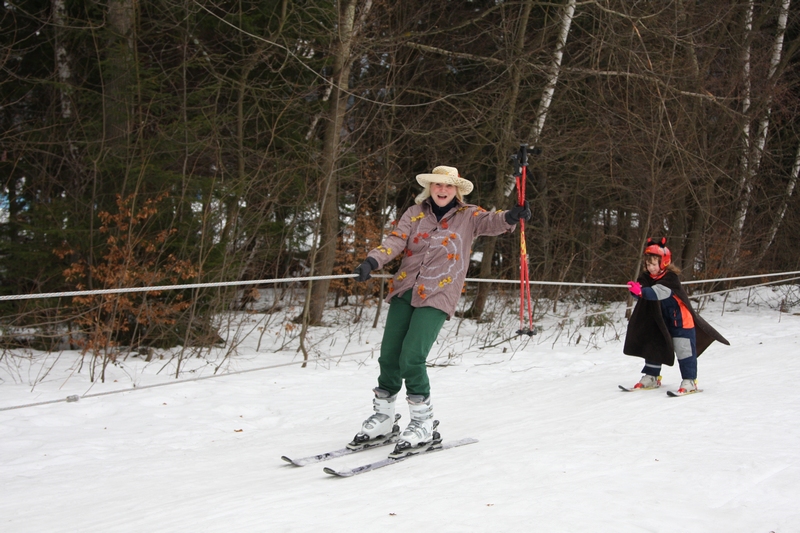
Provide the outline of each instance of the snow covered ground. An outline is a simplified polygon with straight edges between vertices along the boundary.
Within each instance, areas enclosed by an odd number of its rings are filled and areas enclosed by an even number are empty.
[[[640,377],[641,360],[621,355],[625,327],[622,304],[569,308],[565,303],[542,321],[543,331],[537,337],[508,339],[519,325],[512,309],[488,324],[454,320],[447,323],[430,357],[433,403],[444,440],[473,436],[479,443],[407,461],[350,479],[323,474],[322,466],[352,466],[384,457],[386,447],[299,469],[281,461],[281,455],[301,456],[342,447],[371,412],[371,391],[377,376],[377,353],[384,320],[373,330],[369,310],[355,326],[349,310],[330,311],[332,327],[312,329],[313,355],[346,355],[314,361],[302,369],[292,345],[276,351],[287,339],[282,319],[255,314],[240,317],[253,330],[222,367],[229,375],[194,381],[212,374],[213,366],[198,358],[176,383],[168,361],[129,358],[110,368],[106,382],[91,384],[75,353],[39,355],[31,359],[6,355],[0,361],[0,478],[0,530],[5,532],[284,531],[589,532],[723,532],[784,533],[800,531],[800,300],[798,287],[741,291],[705,304],[700,313],[732,342],[730,348],[716,343],[699,359],[699,382],[703,394],[669,399],[664,392],[681,382],[677,367],[665,367],[662,390],[625,394],[616,385],[633,385]],[[70,395],[83,396],[79,401],[20,406],[63,399]]]

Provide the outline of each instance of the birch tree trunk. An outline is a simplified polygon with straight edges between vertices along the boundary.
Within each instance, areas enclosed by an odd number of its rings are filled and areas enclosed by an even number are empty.
[[[559,77],[564,51],[576,8],[576,0],[568,0],[565,6],[561,18],[561,27],[548,78],[536,114],[536,118],[528,137],[530,146],[534,146],[539,143],[541,136]],[[514,186],[514,181],[512,178],[509,182],[509,192]]]
[[[756,261],[756,265],[760,264],[772,243],[785,217],[789,202],[797,183],[800,172],[800,146],[799,144],[794,162],[784,194],[782,198],[781,205],[768,233],[768,237],[762,242]]]
[[[750,126],[748,120],[743,129],[743,149],[741,169],[742,173],[739,186],[740,196],[740,203],[734,218],[731,256],[734,266],[740,258],[744,226],[748,212],[752,194],[753,181],[758,173],[766,142],[770,121],[772,98],[772,94],[767,94],[765,110],[759,122],[754,145],[750,138]],[[784,38],[787,24],[790,0],[781,0],[781,4],[776,33],[767,79],[770,90],[775,87],[777,80],[777,68],[781,60]],[[750,92],[751,74],[749,43],[744,55],[745,94],[745,104],[747,108],[743,110],[746,121],[751,97]],[[752,30],[752,23],[754,0],[749,1],[745,30],[748,35],[746,39],[750,42],[749,34]]]
[[[576,0],[568,0],[564,8],[561,18],[561,27],[548,78],[536,114],[536,119],[527,137],[529,144],[534,147],[539,144],[551,102],[553,97],[560,73],[564,51],[572,22],[575,14]],[[538,217],[542,227],[540,232],[541,248],[544,254],[544,275],[548,280],[553,278],[553,266],[554,262],[551,246],[549,213],[550,209],[546,174],[539,174],[539,182],[536,187],[537,193],[537,202],[531,209]],[[514,186],[514,179],[508,180],[507,193],[509,195]]]
[[[531,146],[536,146],[539,142],[558,79],[564,50],[576,7],[576,0],[568,0],[563,9],[559,34],[548,76],[536,114],[535,122],[527,137]],[[522,76],[519,61],[522,55],[526,34],[526,28],[533,2],[528,1],[524,5],[514,50],[515,65],[512,70],[511,85],[506,117],[496,150],[496,161],[506,161],[506,154],[512,146],[513,126]],[[492,196],[492,207],[502,207],[503,198],[509,196],[515,185],[515,179],[504,168],[499,167],[496,172],[496,184]],[[493,257],[497,238],[492,236],[484,242],[480,273],[481,279],[490,277]],[[464,315],[468,317],[477,318],[482,314],[491,286],[487,284],[480,284],[472,306]],[[547,234],[548,218],[546,189],[538,195],[538,214]],[[543,249],[547,250],[548,239],[543,239]]]
[[[71,77],[70,56],[64,43],[63,34],[63,29],[66,25],[66,11],[65,0],[53,0],[52,5],[54,25],[55,49],[55,58],[56,70],[59,87],[60,115],[62,119],[68,119],[72,117],[71,90]]]

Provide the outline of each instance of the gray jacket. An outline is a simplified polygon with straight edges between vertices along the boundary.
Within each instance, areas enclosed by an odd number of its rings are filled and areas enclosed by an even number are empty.
[[[505,220],[505,211],[489,212],[475,205],[459,203],[438,222],[429,203],[430,199],[407,209],[393,230],[380,246],[369,252],[368,256],[374,259],[380,268],[399,255],[403,254],[401,265],[389,284],[389,294],[385,301],[412,289],[412,307],[433,307],[446,313],[450,319],[455,311],[467,273],[472,245],[475,238],[481,235],[497,235],[515,230],[516,225],[509,225]]]

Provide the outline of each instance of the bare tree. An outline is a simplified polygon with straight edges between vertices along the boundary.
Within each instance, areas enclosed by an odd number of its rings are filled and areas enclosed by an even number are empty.
[[[358,31],[356,15],[360,6],[360,20],[362,24],[371,9],[371,0],[347,0],[338,4],[338,14],[337,27],[334,33],[332,56],[333,60],[333,69],[331,75],[331,96],[325,129],[319,181],[319,231],[317,240],[311,255],[312,259],[312,275],[328,276],[332,273],[336,255],[336,240],[339,230],[338,164],[341,148],[341,131],[347,109],[347,102],[349,95],[348,87],[353,58],[351,54]],[[330,280],[323,280],[311,284],[304,312],[303,324],[320,324],[327,297]]]
[[[107,44],[109,56],[107,63],[104,92],[105,140],[116,144],[126,140],[130,130],[131,115],[133,111],[131,93],[135,78],[134,60],[135,24],[135,6],[132,0],[108,0],[107,13],[110,36]]]
[[[755,264],[760,264],[772,244],[779,229],[786,216],[787,209],[797,183],[800,172],[800,145],[798,145],[798,149],[794,159],[794,163],[787,181],[785,190],[781,196],[780,205],[770,227],[766,238],[762,241]]]
[[[747,121],[743,129],[743,149],[739,190],[740,202],[734,218],[731,251],[730,255],[734,263],[739,260],[743,236],[743,231],[751,201],[753,182],[758,174],[766,144],[772,109],[772,95],[778,79],[778,67],[781,61],[789,11],[791,0],[780,0],[777,26],[767,76],[767,94],[758,124],[758,128],[754,142],[750,137],[750,119],[747,113],[750,105],[751,79],[750,47],[748,43],[743,60],[745,91],[745,98],[743,102],[743,111]],[[754,0],[749,0],[745,25],[745,30],[748,35],[751,31],[754,6]]]

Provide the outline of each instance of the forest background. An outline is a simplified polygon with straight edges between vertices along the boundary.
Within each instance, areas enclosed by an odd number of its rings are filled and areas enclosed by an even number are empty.
[[[3,348],[80,349],[112,362],[120,346],[147,351],[162,346],[206,347],[219,342],[215,323],[224,311],[244,310],[257,299],[257,286],[225,286],[225,282],[350,274],[419,192],[413,175],[449,164],[476,185],[468,201],[490,209],[508,209],[514,202],[511,156],[523,142],[538,149],[530,160],[527,189],[534,216],[525,229],[532,281],[622,283],[638,274],[645,238],[665,235],[685,281],[800,270],[800,201],[794,191],[800,168],[800,11],[787,0],[728,0],[456,1],[402,0],[287,1],[32,0],[3,2],[0,23],[0,296],[218,282],[220,287],[0,301]],[[300,331],[323,323],[326,305],[376,305],[384,288],[378,280],[357,286],[347,279],[323,279],[302,286],[303,310],[293,322]],[[470,276],[514,280],[520,264],[518,235],[478,240]],[[468,285],[466,318],[492,320],[484,307],[492,284]],[[600,302],[619,297],[619,289],[581,289],[581,296]],[[565,288],[535,287],[536,297],[558,299]],[[299,285],[283,283],[288,295]]]

